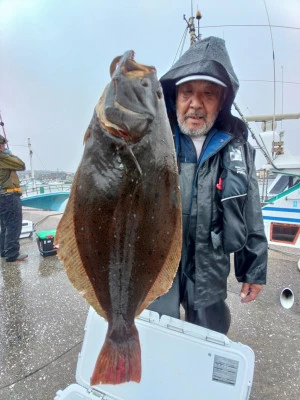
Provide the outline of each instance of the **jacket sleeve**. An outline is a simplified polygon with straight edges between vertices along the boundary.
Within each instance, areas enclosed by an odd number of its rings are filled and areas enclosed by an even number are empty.
[[[248,142],[245,146],[246,157],[249,169],[249,180],[248,191],[244,207],[244,215],[247,231],[247,239],[243,248],[234,254],[234,261],[236,278],[240,282],[262,284],[266,284],[266,277],[268,250],[268,243],[265,235],[258,186],[254,161],[255,155],[254,149],[253,149]]]
[[[22,171],[25,170],[25,163],[19,158],[15,156],[12,156],[7,154],[1,153],[0,156],[0,168],[18,171]]]

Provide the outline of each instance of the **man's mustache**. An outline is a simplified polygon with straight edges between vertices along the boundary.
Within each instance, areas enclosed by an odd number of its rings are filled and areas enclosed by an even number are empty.
[[[185,114],[184,119],[185,120],[189,118],[204,118],[204,119],[206,118],[206,114],[202,112],[193,112],[195,113],[191,113]]]

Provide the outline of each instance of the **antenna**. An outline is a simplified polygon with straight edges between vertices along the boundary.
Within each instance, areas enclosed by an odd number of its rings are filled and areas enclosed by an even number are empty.
[[[273,144],[275,140],[275,129],[276,125],[275,124],[276,104],[276,80],[275,61],[274,45],[273,40],[272,29],[271,27],[269,15],[266,3],[266,1],[264,0],[264,3],[267,15],[269,28],[270,30],[271,41],[273,58],[273,90],[274,92],[273,97],[274,95],[273,104],[273,119],[272,123],[273,137]],[[273,159],[275,158],[276,152],[275,153],[273,148],[272,151],[273,155]]]
[[[202,17],[202,15],[199,10],[197,10],[196,17],[196,18],[198,22],[198,39],[201,40],[200,27],[200,20]]]

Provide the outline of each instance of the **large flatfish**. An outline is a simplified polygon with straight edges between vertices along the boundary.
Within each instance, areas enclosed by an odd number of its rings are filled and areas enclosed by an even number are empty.
[[[181,207],[176,160],[172,135],[167,116],[161,87],[154,68],[139,64],[133,60],[134,51],[128,51],[121,57],[116,58],[111,65],[112,78],[96,106],[84,139],[85,145],[83,156],[75,176],[67,206],[57,230],[56,241],[59,245],[58,256],[63,263],[69,278],[73,284],[95,310],[108,321],[108,331],[91,378],[92,386],[99,383],[116,384],[128,381],[141,381],[141,353],[138,333],[134,320],[152,301],[170,288],[178,267],[181,253]]]

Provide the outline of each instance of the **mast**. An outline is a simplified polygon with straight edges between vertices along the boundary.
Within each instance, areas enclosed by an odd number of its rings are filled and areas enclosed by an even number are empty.
[[[35,179],[33,165],[32,158],[33,152],[31,148],[31,142],[29,137],[28,139],[28,145],[30,161],[31,176],[33,183],[33,185],[34,189],[36,185],[35,184]]]
[[[192,16],[187,20],[185,14],[184,16],[184,20],[186,21],[190,36],[190,46],[191,46],[201,39],[200,28],[200,20],[202,17],[202,16],[199,10],[197,10],[196,15],[196,17]],[[195,17],[198,22],[197,31],[197,36],[196,33],[195,22],[194,24]],[[192,14],[193,16],[193,12],[192,10]]]

